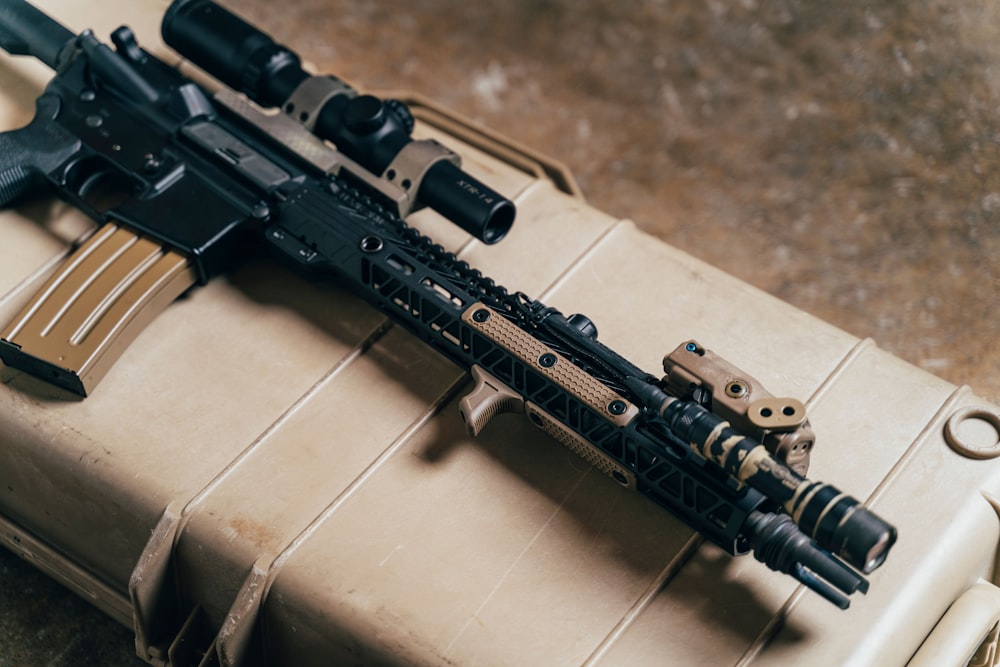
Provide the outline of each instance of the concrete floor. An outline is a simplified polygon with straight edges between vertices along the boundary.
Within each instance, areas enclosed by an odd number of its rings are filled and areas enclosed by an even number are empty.
[[[593,206],[635,221],[646,231],[860,337],[873,337],[878,344],[904,359],[1000,404],[1000,5],[990,0],[923,0],[919,2],[816,3],[793,0],[716,1],[523,0],[500,3],[461,3],[444,0],[285,0],[245,0],[238,5],[246,16],[325,70],[372,89],[413,89],[570,166]],[[130,665],[131,634],[43,580],[7,553],[0,553],[0,665]],[[663,305],[669,309],[669,286],[664,286]]]

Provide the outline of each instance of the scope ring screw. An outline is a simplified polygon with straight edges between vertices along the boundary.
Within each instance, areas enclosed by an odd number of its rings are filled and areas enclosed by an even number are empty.
[[[607,408],[610,413],[614,415],[621,415],[625,413],[627,409],[627,406],[625,402],[621,400],[614,400],[609,404]]]
[[[733,398],[740,398],[744,396],[748,393],[746,383],[736,380],[737,381],[732,381],[727,384],[725,390],[726,394]]]
[[[557,363],[557,359],[555,355],[551,353],[545,353],[538,358],[538,362],[542,367],[547,368],[551,368]]]

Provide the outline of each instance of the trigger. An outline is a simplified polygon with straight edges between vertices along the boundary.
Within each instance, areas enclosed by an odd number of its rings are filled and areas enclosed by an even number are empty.
[[[474,437],[479,435],[491,419],[499,414],[513,412],[524,413],[524,402],[522,396],[489,374],[478,366],[472,366],[471,373],[476,384],[472,391],[460,400],[459,408],[469,434]]]

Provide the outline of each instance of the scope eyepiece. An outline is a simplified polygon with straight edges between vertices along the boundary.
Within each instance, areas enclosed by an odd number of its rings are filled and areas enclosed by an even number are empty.
[[[308,75],[302,68],[300,58],[288,48],[275,42],[272,38],[211,0],[175,0],[166,11],[160,31],[165,42],[179,53],[230,87],[244,93],[259,104],[269,107],[281,105]]]

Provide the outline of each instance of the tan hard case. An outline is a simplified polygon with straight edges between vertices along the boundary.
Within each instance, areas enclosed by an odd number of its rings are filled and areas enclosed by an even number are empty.
[[[91,397],[83,400],[6,368],[0,388],[0,541],[135,631],[138,655],[152,664],[347,665],[615,665],[714,664],[819,665],[966,664],[986,638],[977,660],[992,661],[1000,599],[992,583],[1000,530],[996,408],[947,383],[639,232],[634,225],[587,207],[559,167],[424,108],[417,132],[455,147],[476,177],[515,197],[520,217],[508,239],[486,248],[428,211],[415,215],[417,226],[505,285],[543,298],[565,312],[584,312],[599,325],[602,340],[649,371],[679,342],[693,337],[761,380],[772,393],[805,399],[819,439],[809,474],[859,496],[899,528],[899,541],[884,567],[871,576],[871,591],[844,613],[750,558],[730,558],[642,496],[624,491],[518,416],[500,416],[475,441],[466,436],[455,403],[470,386],[467,375],[337,285],[306,282],[268,260],[257,260],[170,305],[123,354]],[[37,203],[0,214],[0,322],[9,321],[91,224],[64,205]],[[119,23],[130,23],[147,47],[156,43],[163,2],[117,2],[114,19],[91,15],[85,4],[51,0],[37,4],[74,29],[91,26],[102,36]],[[23,126],[49,73],[35,63],[5,59],[0,128]]]

